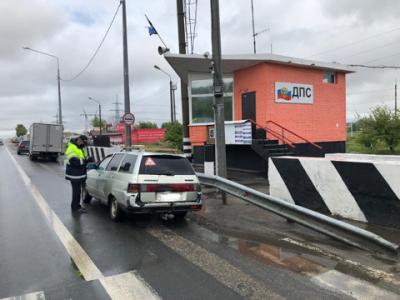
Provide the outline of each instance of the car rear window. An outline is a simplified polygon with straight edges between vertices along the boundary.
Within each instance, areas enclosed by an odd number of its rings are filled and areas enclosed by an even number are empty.
[[[194,175],[195,173],[191,165],[187,159],[183,157],[168,155],[152,155],[150,156],[143,156],[141,163],[139,172],[140,174],[157,175],[170,175],[168,176],[177,175]]]
[[[21,144],[25,146],[29,145],[29,141],[22,141]]]

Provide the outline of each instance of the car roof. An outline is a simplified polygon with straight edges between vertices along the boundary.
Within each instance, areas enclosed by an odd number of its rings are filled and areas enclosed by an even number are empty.
[[[150,152],[134,150],[132,151],[120,151],[112,153],[114,154],[130,154],[148,156],[154,155],[169,156],[184,157],[183,154],[166,153],[156,152]]]

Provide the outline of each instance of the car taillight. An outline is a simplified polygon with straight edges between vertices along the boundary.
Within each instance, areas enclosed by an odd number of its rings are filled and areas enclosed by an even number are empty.
[[[185,184],[145,184],[141,186],[141,191],[150,192],[164,192],[168,191],[173,192],[185,192],[200,191],[200,185],[196,184],[189,184],[183,183]]]
[[[26,147],[24,145],[20,145],[20,149],[22,149]]]
[[[136,193],[140,192],[140,185],[138,184],[134,184],[130,183],[129,185],[128,183],[128,190],[127,188],[128,193]]]

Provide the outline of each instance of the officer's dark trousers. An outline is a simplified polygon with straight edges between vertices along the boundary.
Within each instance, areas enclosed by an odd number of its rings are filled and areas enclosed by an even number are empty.
[[[78,180],[74,181],[75,180],[71,180],[72,192],[72,196],[71,209],[73,210],[77,210],[81,207],[80,203],[81,193],[82,181]]]

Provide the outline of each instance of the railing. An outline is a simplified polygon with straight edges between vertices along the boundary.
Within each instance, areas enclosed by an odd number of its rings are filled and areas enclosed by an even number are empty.
[[[266,128],[268,133],[269,132],[272,130],[269,126],[268,128],[268,124],[272,124],[280,128],[281,130],[281,135],[283,139],[287,139],[287,137],[285,137],[285,132],[287,132],[304,141],[309,144],[310,144],[319,149],[322,149],[322,147],[312,142],[296,133],[272,120],[270,120],[266,122],[267,124]]]
[[[294,142],[288,138],[283,136],[278,132],[272,129],[264,127],[254,121],[250,119],[249,120],[250,122],[255,125],[255,126],[268,131],[268,133],[276,138],[280,141],[287,145],[291,148],[294,149],[295,147]]]
[[[358,248],[398,258],[399,252],[399,246],[373,233],[355,226],[308,209],[288,202],[278,198],[265,194],[240,184],[218,176],[213,176],[197,173],[200,183],[204,185],[214,187],[218,189],[278,215],[291,220],[311,229]]]

